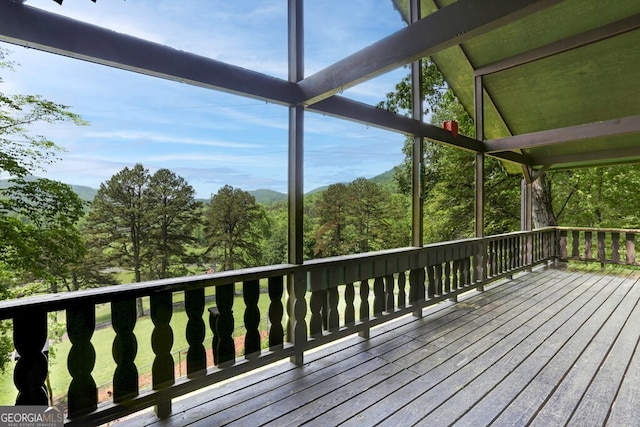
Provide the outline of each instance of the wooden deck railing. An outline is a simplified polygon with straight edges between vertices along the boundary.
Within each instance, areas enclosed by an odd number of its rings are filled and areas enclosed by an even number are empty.
[[[640,234],[640,230],[634,229],[610,229],[557,227],[558,241],[558,251],[559,259],[564,261],[569,260],[592,261],[599,262],[603,265],[608,264],[637,265],[635,250],[635,236]],[[622,245],[620,239],[624,239]]]
[[[69,373],[72,379],[67,394],[67,422],[71,424],[95,424],[107,422],[154,405],[159,418],[169,415],[173,398],[282,359],[301,364],[306,350],[355,333],[368,337],[371,327],[409,313],[420,316],[423,308],[447,299],[455,300],[459,294],[550,259],[556,256],[556,228],[538,230],[428,245],[421,248],[406,248],[356,255],[315,260],[299,265],[278,265],[118,286],[0,302],[0,319],[13,319],[14,345],[20,357],[14,370],[14,381],[18,390],[17,405],[48,405],[45,383],[49,363],[42,350],[47,338],[47,316],[49,312],[65,311],[68,336],[72,346],[68,356]],[[111,323],[115,336],[111,347],[116,366],[112,380],[112,401],[99,404],[93,373],[97,358],[91,339],[96,327],[96,304],[109,303],[111,307]],[[135,362],[138,344],[143,339],[150,339],[154,355],[151,390],[140,391],[138,369]],[[174,334],[184,334],[188,343],[186,378],[175,378],[174,361],[171,352]],[[150,338],[136,335],[136,298],[149,297],[151,318],[154,328]],[[185,330],[173,330],[171,324],[174,294],[184,291],[185,309],[188,319]],[[244,339],[242,357],[238,358],[234,337],[234,309],[244,312]],[[268,298],[270,327],[267,342],[263,343],[258,327],[261,315],[257,305],[261,298]],[[205,320],[208,307],[213,335],[212,344],[205,343]],[[234,307],[235,286],[242,286],[244,306]],[[215,287],[215,306],[207,307],[206,287]],[[208,367],[205,347],[213,345],[215,367]],[[260,281],[268,282],[268,293],[260,293]]]

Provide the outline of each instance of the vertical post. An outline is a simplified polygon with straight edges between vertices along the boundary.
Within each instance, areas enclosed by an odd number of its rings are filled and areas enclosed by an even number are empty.
[[[475,236],[478,238],[484,238],[484,166],[485,158],[483,152],[477,152],[475,160]],[[475,94],[474,99],[475,129],[476,139],[480,141],[484,141],[484,99],[483,76],[480,75],[475,77]],[[486,270],[485,266],[486,250],[486,246],[484,241],[478,245],[478,252],[476,255],[476,280],[479,285],[478,290],[483,291],[486,278]]]
[[[533,181],[531,168],[527,165],[522,167],[524,179],[523,178],[521,185],[521,231],[532,231],[532,187]],[[528,234],[524,237],[523,262],[526,267],[526,271],[531,271],[533,262],[533,248],[532,235]]]
[[[303,264],[303,259],[303,166],[304,162],[303,151],[303,140],[304,108],[300,105],[290,105],[289,110],[289,118],[288,189],[288,262],[294,264]],[[288,81],[297,83],[304,78],[303,21],[303,0],[288,0]],[[294,332],[296,321],[295,307],[307,302],[303,301],[298,302],[295,298],[305,298],[297,282],[293,275],[288,275],[287,286],[289,298],[287,309],[290,321],[287,330],[287,341],[292,342],[296,345],[296,337],[300,338],[298,334]],[[296,351],[293,362],[300,365],[303,363],[301,352]],[[298,290],[293,289],[298,285]]]
[[[289,109],[289,153],[288,176],[289,232],[288,244],[289,262],[295,264],[301,264],[303,260],[303,199],[304,195],[303,184],[303,140],[304,108],[300,105],[292,105]],[[289,81],[296,83],[303,79],[304,72],[303,51],[303,0],[289,0],[288,8],[289,54]]]
[[[626,265],[635,265],[635,234],[631,232],[626,232]]]
[[[423,185],[422,180],[423,154],[423,142],[424,138],[420,136],[413,136],[412,166],[412,245],[420,248],[423,244],[423,196],[422,191]],[[423,121],[423,109],[422,104],[423,100],[422,89],[422,60],[411,62],[412,114],[412,119]],[[410,19],[411,23],[417,22],[421,17],[420,0],[411,0],[410,11]]]

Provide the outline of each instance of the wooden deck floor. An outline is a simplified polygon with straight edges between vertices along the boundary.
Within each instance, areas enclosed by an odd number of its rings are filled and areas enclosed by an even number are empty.
[[[362,426],[384,425],[388,426],[507,425],[637,426],[640,422],[640,358],[636,354],[640,333],[640,272],[606,269],[607,275],[596,268],[581,272],[548,268],[517,276],[513,280],[461,298],[459,304],[445,303],[426,311],[422,319],[409,316],[373,330],[369,341],[355,336],[305,355],[305,366],[296,369],[288,361],[174,402],[174,416],[159,422],[151,412],[122,421],[121,425],[196,426],[236,425],[240,426],[337,425]]]

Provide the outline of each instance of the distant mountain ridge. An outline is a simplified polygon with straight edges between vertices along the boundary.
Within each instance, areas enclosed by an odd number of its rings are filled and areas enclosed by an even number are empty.
[[[68,184],[72,189],[80,198],[82,200],[92,202],[98,190],[94,188],[87,186]],[[11,182],[7,179],[3,179],[5,180],[0,180],[0,189],[5,189],[11,186]],[[27,177],[26,180],[31,181],[37,179],[37,177]]]
[[[266,189],[256,189],[248,192],[255,197],[257,203],[264,204],[269,204],[287,200],[287,194],[272,190]],[[77,195],[84,201],[92,202],[99,190],[88,186],[68,184]],[[371,181],[385,188],[393,186],[393,170],[390,170],[369,179]],[[304,193],[307,195],[319,193],[327,189],[329,186],[323,186]],[[10,184],[9,180],[0,180],[0,189],[7,188]],[[206,203],[210,199],[200,199]],[[35,177],[30,179],[36,179]]]

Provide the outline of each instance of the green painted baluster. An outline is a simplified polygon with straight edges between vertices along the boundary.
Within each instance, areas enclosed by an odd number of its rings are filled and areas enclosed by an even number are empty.
[[[116,364],[116,368],[113,379],[113,399],[116,404],[138,395],[139,391],[138,380],[138,372],[134,362],[137,352],[137,343],[136,338],[133,332],[136,322],[136,306],[135,299],[120,301],[115,301],[111,303],[112,326],[116,334],[112,348],[113,357]]]
[[[93,303],[89,304],[84,304],[67,309],[66,314],[67,334],[72,345],[68,357],[67,364],[69,373],[72,378],[68,392],[68,415],[70,419],[92,412],[97,408],[98,396],[96,384],[91,374],[95,365],[96,355],[91,339],[95,329],[95,307]]]
[[[245,358],[251,358],[259,356],[261,349],[259,326],[260,322],[260,312],[258,307],[259,295],[259,282],[257,279],[243,282],[243,297],[245,304],[244,322],[246,331],[244,345]]]
[[[205,337],[206,329],[203,317],[205,302],[205,291],[203,287],[199,289],[189,290],[185,291],[185,309],[188,319],[186,330],[186,339],[189,345],[186,362],[187,368],[187,376],[190,378],[206,375],[206,351],[203,343]]]
[[[338,288],[335,287],[328,290],[328,319],[328,330],[335,331],[339,329],[339,316],[338,305],[339,297]]]
[[[152,386],[154,390],[160,390],[171,386],[175,381],[175,377],[174,360],[171,354],[171,350],[173,345],[173,333],[170,323],[172,315],[172,294],[169,290],[156,294],[152,294],[150,298],[151,317],[154,327],[151,338],[152,348],[154,352],[155,356],[152,367]],[[165,418],[169,416],[171,412],[171,399],[164,399],[158,401],[155,407],[155,411],[159,418]]]
[[[345,312],[345,325],[353,325],[355,322],[355,308],[354,304],[355,296],[355,288],[353,283],[346,283],[345,290],[345,305],[346,303]]]
[[[14,345],[20,357],[16,364],[14,372],[14,383],[18,390],[16,405],[49,405],[45,382],[48,370],[48,361],[43,351],[47,338],[47,315],[45,311],[30,309],[26,309],[22,314],[13,318],[13,337]]]
[[[217,344],[218,346],[217,353],[219,360],[216,364],[221,367],[229,366],[235,364],[235,343],[233,338],[234,326],[235,326],[233,314],[234,292],[234,284],[220,285],[216,289],[216,302],[219,313],[217,320]]]
[[[268,289],[270,301],[269,312],[270,327],[269,332],[269,348],[273,350],[278,349],[283,347],[284,337],[284,332],[282,323],[284,307],[283,308],[282,299],[284,288],[282,275],[275,277],[270,277],[268,281]]]

